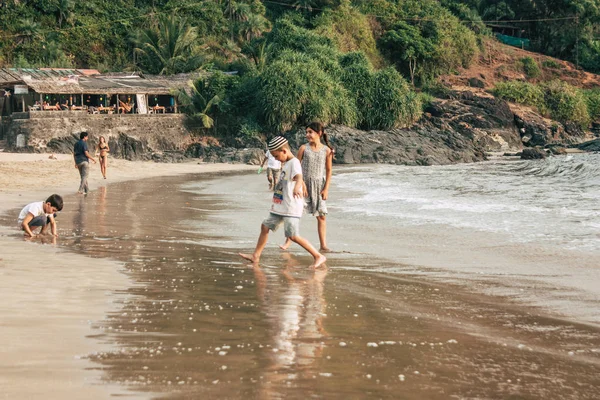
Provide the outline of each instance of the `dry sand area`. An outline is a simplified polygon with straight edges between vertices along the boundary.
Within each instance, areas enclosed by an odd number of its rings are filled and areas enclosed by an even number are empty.
[[[113,291],[127,287],[128,281],[117,263],[102,259],[92,259],[65,252],[54,246],[15,240],[15,227],[0,227],[0,292],[3,298],[0,307],[0,395],[1,399],[103,399],[120,392],[120,388],[97,384],[101,373],[83,356],[106,346],[86,337],[95,334],[90,327],[91,321],[102,318],[119,300]],[[70,155],[56,155],[56,159],[51,159],[48,154],[16,154],[0,152],[0,214],[12,213],[30,202],[44,200],[49,194],[73,195],[79,186],[79,175]],[[90,187],[92,191],[108,183],[162,176],[251,169],[255,167],[242,165],[185,163],[170,164],[109,159],[107,180],[102,179],[98,163],[90,166]]]

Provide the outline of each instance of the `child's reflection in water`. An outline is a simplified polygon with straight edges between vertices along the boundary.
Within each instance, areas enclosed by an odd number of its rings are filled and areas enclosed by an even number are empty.
[[[324,281],[328,271],[326,267],[315,270],[308,270],[302,266],[288,253],[281,253],[286,260],[286,268],[282,271],[260,267],[253,268],[257,285],[258,295],[272,328],[273,351],[270,355],[271,361],[263,380],[263,393],[267,398],[281,395],[280,391],[291,381],[304,375],[311,376],[317,373],[310,368],[314,361],[321,356],[323,351],[322,340],[327,334],[323,327],[323,317],[325,313],[325,301],[323,295]]]

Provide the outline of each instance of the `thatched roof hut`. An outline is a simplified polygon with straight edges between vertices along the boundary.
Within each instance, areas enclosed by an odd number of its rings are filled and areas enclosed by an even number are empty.
[[[189,81],[200,77],[201,73],[183,74],[171,76],[154,76],[135,74],[118,73],[100,74],[97,70],[83,69],[61,69],[49,68],[35,69],[13,68],[1,68],[0,73],[0,89],[11,90],[13,95],[20,95],[23,110],[39,97],[49,94],[60,96],[69,95],[71,99],[76,95],[81,98],[81,105],[83,105],[83,96],[101,96],[105,98],[113,96],[129,96],[137,99],[141,106],[141,99],[145,99],[144,103],[149,104],[148,96],[171,96],[175,90],[186,87]]]
[[[15,85],[26,85],[36,93],[75,94],[153,94],[168,95],[175,89],[185,87],[188,81],[199,76],[199,74],[182,74],[168,77],[158,76],[143,76],[132,74],[109,74],[103,75],[94,70],[66,69],[27,69],[5,68],[0,70],[0,87]]]

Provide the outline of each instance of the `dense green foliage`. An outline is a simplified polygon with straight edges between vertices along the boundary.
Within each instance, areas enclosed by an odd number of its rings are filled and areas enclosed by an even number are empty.
[[[559,81],[553,81],[542,85],[544,92],[544,102],[552,118],[562,122],[572,121],[583,127],[587,127],[590,121],[589,113],[585,98],[580,90],[566,83]]]
[[[595,121],[600,122],[600,89],[595,89],[593,90],[585,90],[583,93],[586,100],[588,110],[591,121]]]
[[[255,135],[261,132],[277,132],[318,120],[326,124],[335,123],[368,129],[386,129],[409,125],[415,122],[421,115],[421,104],[416,94],[401,75],[391,67],[377,71],[363,52],[342,53],[331,39],[317,34],[312,30],[300,25],[303,21],[288,15],[279,19],[265,39],[269,44],[266,49],[260,42],[256,45],[266,53],[261,57],[268,59],[267,63],[255,62],[243,75],[230,78],[231,83],[219,95],[221,100],[230,105],[226,120],[215,129],[222,137],[227,132],[235,131],[246,137]],[[200,102],[191,114],[207,114],[212,118],[217,118],[224,113],[216,109],[213,114],[203,111],[209,96],[204,96],[205,100]],[[215,74],[205,79],[204,87],[214,86]]]
[[[593,72],[600,72],[600,0],[468,0],[459,2],[479,14],[482,19],[488,21],[494,21],[495,25],[502,25],[512,27],[514,33],[531,40],[532,50],[545,54],[578,63],[582,67]],[[443,0],[443,4],[458,3],[453,0]]]
[[[204,128],[214,128],[216,115],[226,113],[231,109],[231,105],[225,100],[227,96],[227,92],[237,78],[223,73],[219,71],[215,71],[210,77],[199,79],[192,83],[189,90],[182,89],[175,93],[178,102],[186,114],[191,117],[192,121],[198,123]]]
[[[102,71],[136,71],[164,75],[205,70],[215,74],[197,82],[185,93],[177,93],[187,113],[202,126],[219,135],[249,137],[290,128],[317,119],[327,123],[340,123],[367,129],[386,129],[413,124],[420,116],[423,96],[417,96],[413,87],[419,87],[432,95],[439,75],[454,73],[471,64],[480,51],[481,38],[491,33],[484,21],[502,21],[521,30],[540,52],[572,60],[593,71],[600,71],[600,0],[380,0],[281,0],[274,2],[254,0],[89,0],[82,2],[71,0],[3,0],[0,6],[0,67],[63,67],[96,68]],[[507,83],[496,88],[496,93],[510,100],[535,105],[558,116],[577,114],[581,107],[579,97],[566,90],[562,99],[549,83],[546,87]],[[533,80],[540,75],[539,67],[532,57],[521,59],[523,71]],[[596,96],[586,94],[586,108],[592,117]],[[237,76],[214,73],[219,71],[237,71]],[[525,23],[507,21],[542,20]]]
[[[537,78],[541,75],[541,71],[538,64],[537,63],[532,57],[528,56],[521,59],[521,62],[523,66],[523,69],[527,78],[533,79]]]
[[[498,83],[493,91],[495,95],[508,101],[527,105],[534,106],[542,113],[556,120],[563,122],[573,122],[583,127],[587,127],[590,121],[590,117],[594,118],[599,115],[600,109],[600,96],[597,91],[582,91],[566,83],[559,81],[553,81],[537,85],[525,82],[513,81]]]
[[[381,18],[384,31],[378,43],[382,51],[398,68],[405,76],[410,76],[413,83],[417,80],[421,83],[432,79],[441,74],[451,73],[462,67],[468,67],[478,52],[478,48],[475,33],[464,25],[447,9],[441,6],[438,1],[426,0],[406,0],[394,6],[389,2],[381,1],[364,1],[363,7],[366,11],[385,16]]]
[[[543,111],[544,105],[544,93],[540,87],[532,83],[517,81],[509,81],[505,82],[501,82],[497,83],[493,91],[496,96],[511,102],[533,106],[537,107]]]

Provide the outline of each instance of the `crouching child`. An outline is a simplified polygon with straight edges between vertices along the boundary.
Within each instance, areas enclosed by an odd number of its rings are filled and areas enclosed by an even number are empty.
[[[41,228],[40,234],[45,234],[49,224],[50,225],[52,234],[55,238],[58,236],[57,232],[56,217],[57,213],[63,209],[63,200],[61,196],[57,194],[52,194],[46,201],[30,203],[23,208],[20,213],[18,219],[18,227],[23,230],[26,236],[31,237],[35,237],[35,231],[39,228]]]

